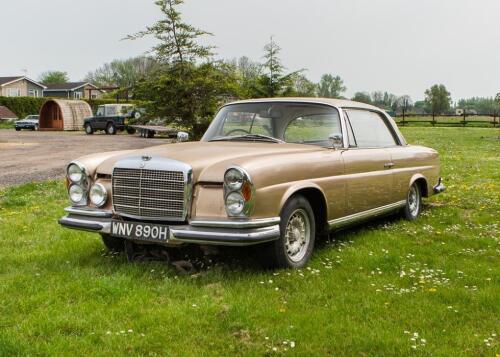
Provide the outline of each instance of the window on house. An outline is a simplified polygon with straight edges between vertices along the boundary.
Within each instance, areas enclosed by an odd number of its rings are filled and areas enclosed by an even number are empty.
[[[91,95],[91,99],[97,99],[98,97],[99,96],[95,93],[92,93]]]
[[[82,93],[78,91],[73,93],[74,94],[74,98],[77,99],[81,99],[82,97]]]
[[[21,89],[19,88],[9,88],[9,97],[20,97],[21,95]]]
[[[35,97],[35,98],[39,97],[39,91],[34,89],[30,89],[29,92],[29,96],[31,97]]]

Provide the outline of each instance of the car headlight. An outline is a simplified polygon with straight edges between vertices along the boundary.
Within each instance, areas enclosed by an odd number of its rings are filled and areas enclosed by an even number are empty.
[[[90,200],[95,206],[100,207],[104,206],[106,204],[107,198],[107,191],[105,187],[101,184],[100,183],[96,183],[91,187],[89,195],[90,199]]]
[[[85,196],[85,191],[83,187],[77,184],[72,184],[69,188],[68,193],[69,191],[69,196],[71,201],[76,204],[82,203],[83,200],[84,202]]]
[[[226,172],[224,176],[224,198],[226,211],[229,216],[237,217],[248,216],[252,211],[254,203],[254,187],[249,175],[245,170],[239,167],[230,167]]]
[[[85,169],[80,165],[76,163],[72,163],[68,166],[67,171],[67,175],[70,181],[74,183],[78,183],[83,181],[85,177]]]
[[[236,192],[231,192],[226,198],[226,203],[225,201],[227,212],[231,215],[236,216],[241,214],[243,211],[245,205],[245,201],[243,197],[240,193]]]
[[[235,168],[231,168],[226,171],[225,176],[225,184],[228,189],[232,191],[233,190],[237,190],[241,189],[242,186],[244,181],[244,176],[245,176],[243,172]]]

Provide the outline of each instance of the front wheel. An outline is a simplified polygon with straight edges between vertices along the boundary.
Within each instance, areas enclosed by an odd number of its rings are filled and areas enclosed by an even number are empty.
[[[21,129],[16,127],[15,130],[17,131],[21,131]]]
[[[422,209],[422,198],[421,191],[419,186],[416,182],[411,185],[409,189],[403,214],[406,219],[410,221],[416,220],[420,214]]]
[[[33,129],[34,131],[38,131],[39,130],[39,126],[40,125],[36,124]]]
[[[315,221],[313,211],[309,202],[305,197],[298,195],[291,198],[285,205],[280,216],[281,217],[280,226],[280,239],[270,243],[268,247],[269,257],[269,262],[273,268],[301,268],[306,265],[313,251],[315,239]]]
[[[92,124],[87,123],[86,125],[85,123],[85,131],[87,135],[90,135],[94,133],[94,131],[91,125]]]
[[[101,236],[104,244],[108,250],[116,252],[123,252],[125,249],[125,243],[124,239],[111,236],[110,235],[102,234]]]
[[[127,128],[126,130],[128,134],[132,135],[136,133],[136,129],[132,128]]]

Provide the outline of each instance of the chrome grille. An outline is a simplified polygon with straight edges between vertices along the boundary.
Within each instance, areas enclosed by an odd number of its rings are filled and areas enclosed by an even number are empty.
[[[184,172],[180,171],[169,171],[129,168],[120,168],[116,167],[113,172],[112,182],[113,188],[113,204],[115,213],[128,216],[181,221],[185,219],[186,213],[186,178]]]

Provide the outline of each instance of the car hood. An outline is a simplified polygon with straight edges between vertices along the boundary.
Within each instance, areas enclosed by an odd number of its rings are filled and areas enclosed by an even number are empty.
[[[224,173],[230,165],[237,165],[251,171],[254,167],[274,166],[282,159],[300,153],[312,152],[325,149],[320,147],[307,145],[252,142],[222,142],[193,142],[162,145],[144,149],[122,152],[108,153],[96,168],[98,174],[111,175],[114,167],[117,162],[124,159],[136,158],[140,161],[142,156],[149,156],[153,158],[164,158],[179,161],[192,166],[194,181],[213,182],[222,182]]]

